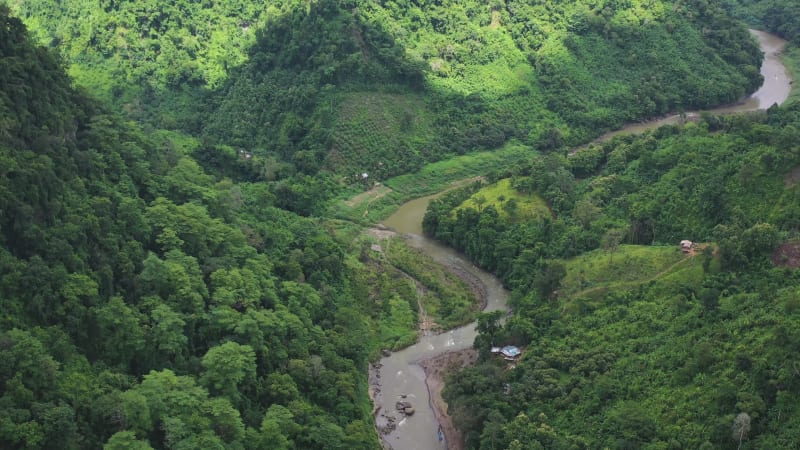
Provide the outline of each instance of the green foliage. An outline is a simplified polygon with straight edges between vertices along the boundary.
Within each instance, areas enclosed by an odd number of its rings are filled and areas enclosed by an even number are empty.
[[[138,440],[132,431],[122,431],[114,434],[104,446],[104,450],[152,450],[152,447],[144,441]]]
[[[480,211],[486,207],[493,207],[498,213],[500,218],[506,218],[512,221],[520,221],[537,220],[550,216],[550,212],[545,201],[535,194],[522,194],[512,188],[510,179],[503,179],[491,185],[482,188],[453,210],[456,215],[461,209],[474,209]]]
[[[205,372],[202,376],[201,381],[210,388],[212,392],[222,393],[229,398],[235,398],[238,386],[245,381],[251,382],[255,379],[256,371],[256,364],[255,353],[251,347],[233,342],[226,343],[213,347],[203,357],[202,362]]]
[[[776,0],[723,0],[721,4],[735,16],[750,23],[760,25],[765,29],[799,43],[800,35],[800,7],[795,3]]]
[[[459,186],[469,182],[479,176],[503,173],[510,168],[523,163],[536,154],[534,150],[513,140],[501,148],[494,151],[478,152],[454,157],[443,161],[427,164],[416,172],[393,177],[385,181],[384,185],[369,191],[369,195],[358,194],[345,201],[336,203],[331,214],[368,225],[387,217],[400,205],[409,200]]]
[[[671,11],[660,3],[649,9],[634,4],[624,11],[589,10],[583,3],[539,10],[513,1],[499,12],[500,26],[489,26],[490,10],[475,2],[438,4],[407,8],[394,4],[363,3],[354,14],[331,2],[319,2],[306,13],[289,14],[270,24],[254,48],[245,70],[234,76],[209,131],[214,138],[251,148],[260,148],[271,139],[274,151],[308,174],[322,167],[336,169],[353,181],[364,171],[379,178],[418,168],[423,163],[481,148],[497,148],[512,137],[545,150],[576,142],[631,120],[658,115],[680,108],[690,108],[733,101],[758,85],[758,54],[747,32],[730,22],[718,8],[697,4],[689,6],[700,10],[696,15],[686,10]],[[298,38],[309,25],[324,19],[327,26],[316,33],[326,53]],[[579,33],[567,34],[575,17],[587,17]],[[243,98],[264,98],[264,104],[253,103],[251,109],[242,110]],[[698,26],[730,31],[700,34]],[[424,88],[426,101],[415,101],[419,90]],[[345,22],[357,32],[341,33]],[[325,84],[335,80],[344,93]],[[291,89],[284,87],[289,73],[292,81]]]
[[[798,74],[800,74],[800,48],[794,44],[784,51],[782,60],[788,71],[789,76],[794,80],[798,79]],[[800,98],[800,86],[796,83],[792,83],[792,87],[787,102],[797,102]]]
[[[402,244],[398,241],[393,241],[387,255],[388,261],[420,283],[422,288],[420,302],[426,313],[441,329],[445,330],[467,323],[473,319],[475,313],[479,306],[475,301],[475,295],[463,281],[451,273],[440,264],[425,256],[419,251]]]
[[[330,0],[269,2],[264,8],[239,2],[226,3],[179,1],[164,6],[153,1],[67,4],[42,0],[30,2],[13,1],[9,4],[33,29],[42,43],[59,49],[80,84],[123,107],[127,114],[160,128],[179,129],[205,137],[200,163],[219,165],[229,171],[237,165],[251,166],[237,177],[274,179],[334,170],[349,186],[358,186],[365,171],[376,181],[417,170],[425,164],[474,151],[497,149],[514,138],[545,152],[578,143],[622,124],[682,109],[702,107],[734,101],[758,85],[758,50],[743,26],[731,21],[714,2],[692,1],[676,6],[668,1],[613,3],[551,1],[540,5],[516,0],[501,2],[387,2]],[[231,159],[231,152],[251,155],[252,163]]]
[[[540,337],[542,346],[513,373],[493,362],[454,384],[454,414],[483,445],[594,446],[655,445],[678,434],[655,424],[687,422],[688,433],[710,429],[710,435],[678,442],[677,447],[729,442],[736,414],[746,413],[754,425],[747,438],[768,446],[791,446],[792,421],[779,433],[781,413],[793,418],[791,359],[774,348],[794,348],[795,328],[760,297],[775,299],[778,312],[793,311],[794,287],[782,271],[768,270],[767,248],[798,231],[797,186],[785,186],[777,170],[797,166],[797,109],[772,110],[763,117],[724,119],[635,139],[613,141],[574,164],[554,153],[526,164],[536,149],[554,151],[623,123],[680,108],[730,101],[758,84],[756,48],[744,30],[706,2],[551,2],[392,2],[291,0],[259,6],[245,2],[82,2],[10,1],[0,6],[0,425],[0,448],[376,448],[365,381],[368,357],[382,347],[400,347],[413,341],[420,311],[447,328],[473,319],[475,308],[468,287],[397,242],[382,258],[371,254],[354,227],[322,217],[336,193],[363,187],[363,171],[395,190],[382,201],[353,213],[368,221],[408,197],[495,169],[489,177],[511,200],[544,198],[552,212],[535,221],[516,221],[499,195],[481,208],[452,211],[479,188],[451,192],[435,205],[425,226],[519,289],[514,303],[520,313],[503,328],[495,316],[482,316],[481,331],[524,344]],[[570,264],[557,259],[598,248],[609,229],[627,243],[718,238],[723,269],[749,267],[763,270],[736,278],[709,263],[676,288],[678,272],[617,286],[597,303],[539,301],[570,281]],[[669,395],[646,389],[665,378],[677,386],[682,407],[703,388],[717,416],[701,423],[661,409]],[[9,7],[25,19],[37,40],[59,51],[76,83],[120,108],[115,113],[73,86],[56,56],[36,45]],[[665,349],[671,335],[682,336],[677,348],[696,348],[679,366]],[[613,382],[650,364],[665,368],[654,380],[641,375],[622,386]],[[624,246],[618,248],[613,267],[630,267]],[[547,410],[547,417],[525,410],[528,400]],[[500,380],[508,382],[513,402],[503,402]],[[753,373],[739,385],[726,361],[741,373]],[[495,149],[438,163],[429,163],[473,151]],[[558,406],[590,401],[577,412]],[[713,317],[711,331],[694,325]],[[649,349],[665,359],[640,359]]]
[[[800,164],[800,149],[793,137],[800,118],[798,103],[747,116],[709,117],[696,124],[664,128],[636,137],[623,137],[587,150],[591,155],[564,159],[548,156],[519,169],[511,183],[564,205],[558,217],[537,223],[515,223],[496,214],[490,206],[467,215],[460,206],[473,190],[455,191],[432,203],[425,220],[426,229],[501,275],[515,289],[511,299],[516,314],[501,328],[483,328],[475,344],[482,351],[494,340],[529,345],[514,370],[498,370],[498,361],[490,358],[452,377],[444,394],[455,419],[467,430],[468,448],[528,448],[578,445],[589,448],[679,448],[696,447],[755,448],[772,445],[794,445],[796,421],[784,415],[788,410],[781,399],[795,391],[794,382],[785,381],[785,364],[797,355],[790,336],[797,327],[795,317],[784,315],[798,284],[798,271],[771,256],[780,243],[797,237],[795,168]],[[703,243],[691,254],[682,254],[676,243],[687,238]],[[541,435],[523,431],[519,424],[531,424],[535,416]],[[669,246],[637,245],[655,242],[669,242]]]
[[[32,44],[23,26],[0,5],[0,73],[4,74],[0,86],[0,155],[5,163],[0,175],[0,252],[2,307],[0,334],[0,446],[13,448],[262,448],[274,445],[295,448],[375,448],[376,436],[363,428],[370,420],[365,378],[366,359],[383,344],[377,331],[384,317],[378,313],[362,316],[357,312],[368,309],[370,300],[352,284],[356,270],[345,264],[349,242],[340,240],[328,222],[304,218],[273,205],[279,203],[309,212],[325,199],[326,180],[285,179],[274,187],[276,194],[293,193],[278,200],[266,185],[250,183],[253,167],[246,157],[202,158],[205,144],[179,133],[159,131],[150,135],[73,89],[54,56]],[[279,405],[288,415],[270,415]],[[234,171],[237,181],[223,178]]]
[[[597,250],[585,253],[566,261],[566,275],[559,293],[568,297],[588,295],[591,291],[597,290],[601,293],[630,283],[634,284],[646,280],[667,276],[672,270],[682,269],[686,262],[677,246],[643,246],[621,245],[617,252],[615,262],[608,257],[607,251]]]

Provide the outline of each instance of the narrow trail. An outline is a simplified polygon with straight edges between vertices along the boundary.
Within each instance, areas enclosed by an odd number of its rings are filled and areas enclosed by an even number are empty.
[[[659,272],[643,280],[630,281],[626,282],[621,282],[614,284],[608,284],[585,289],[577,292],[568,294],[569,297],[577,298],[577,297],[605,289],[616,288],[620,288],[630,286],[636,286],[648,283],[656,280],[669,273],[676,267],[694,258],[697,254],[691,253]]]

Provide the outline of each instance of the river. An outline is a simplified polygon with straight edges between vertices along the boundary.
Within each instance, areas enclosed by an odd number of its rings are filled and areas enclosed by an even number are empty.
[[[447,352],[471,347],[476,336],[474,323],[436,335],[422,336],[416,344],[381,359],[379,373],[380,390],[374,395],[374,403],[377,409],[376,422],[380,428],[390,416],[397,420],[395,429],[382,437],[385,444],[395,450],[434,450],[447,448],[446,442],[440,441],[437,434],[438,426],[431,404],[423,370],[416,362]],[[388,227],[407,236],[411,245],[420,249],[436,261],[450,267],[456,267],[474,276],[485,285],[487,297],[486,311],[507,310],[508,293],[496,277],[476,267],[456,251],[422,235],[421,223],[428,205],[440,193],[407,202],[383,223]],[[780,104],[788,98],[792,82],[779,57],[787,41],[768,33],[751,30],[758,40],[765,57],[761,72],[764,77],[764,85],[746,100],[735,105],[710,110],[711,113],[734,113],[765,109],[776,103]],[[682,118],[676,115],[662,119],[640,124],[633,124],[599,138],[595,142],[603,141],[622,133],[637,133],[663,125],[678,123]],[[395,410],[395,403],[400,400],[410,401],[416,410],[415,415],[405,418]],[[689,112],[687,116],[696,116],[700,112]]]
[[[768,108],[774,104],[781,104],[787,99],[791,90],[792,81],[786,68],[781,61],[780,56],[787,44],[787,41],[775,35],[765,32],[751,29],[750,31],[758,40],[761,49],[764,54],[764,58],[760,72],[764,78],[764,82],[760,88],[750,96],[735,104],[720,107],[705,111],[714,114],[727,114],[754,111]],[[607,133],[596,139],[592,142],[604,142],[617,135],[641,133],[659,126],[677,124],[682,120],[700,116],[700,111],[687,112],[684,118],[677,114],[650,121],[626,125],[620,129]]]

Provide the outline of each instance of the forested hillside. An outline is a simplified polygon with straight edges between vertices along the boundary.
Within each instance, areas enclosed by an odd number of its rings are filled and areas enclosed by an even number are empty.
[[[193,158],[199,145],[195,140],[163,131],[150,134],[74,88],[52,52],[33,45],[23,25],[0,4],[0,234],[0,447],[12,449],[249,448],[377,448],[366,387],[367,356],[416,335],[417,286],[386,260],[371,256],[358,228],[342,223],[300,217],[277,207],[276,197],[265,183],[235,182],[221,173],[207,174]],[[249,158],[232,155],[227,169],[240,175],[249,171]],[[439,302],[454,301],[450,291],[439,289]]]
[[[729,18],[718,1],[617,0],[444,0],[102,1],[0,0],[0,418],[0,448],[63,449],[369,449],[379,447],[367,386],[368,359],[416,341],[420,308],[426,309],[429,326],[451,327],[475,319],[471,287],[385,231],[329,218],[332,198],[456,155],[502,148],[509,159],[478,157],[498,168],[531,157],[531,161],[444,196],[425,217],[425,231],[463,251],[514,289],[515,316],[500,327],[497,315],[481,316],[478,348],[505,341],[525,346],[525,355],[514,371],[483,354],[480,365],[456,375],[446,395],[473,448],[656,448],[713,447],[788,448],[797,446],[797,287],[800,157],[800,106],[740,117],[706,117],[698,123],[615,140],[566,158],[567,149],[626,122],[734,101],[758,87],[760,52],[744,25]],[[749,13],[796,39],[790,6],[729,0],[726,5]],[[688,257],[671,246],[684,237],[707,244]],[[448,169],[428,166],[426,178]]]
[[[353,183],[355,174],[370,173],[376,180],[415,169],[424,163],[475,150],[496,148],[512,138],[545,150],[576,144],[621,124],[674,111],[735,101],[760,83],[757,47],[742,25],[731,21],[715,3],[694,0],[676,5],[667,0],[626,2],[551,1],[536,5],[514,0],[498,1],[380,2],[353,0],[277,1],[258,4],[235,2],[108,2],[10,1],[43,42],[61,51],[78,82],[157,128],[177,129],[203,135],[209,144],[229,144],[262,157],[263,170],[277,179],[332,170]]]
[[[426,231],[461,250],[515,288],[512,301],[515,313],[502,328],[486,325],[475,346],[485,354],[482,364],[454,375],[445,389],[451,412],[468,435],[469,448],[792,448],[798,445],[796,397],[799,387],[794,365],[800,353],[800,330],[797,319],[799,211],[797,174],[800,163],[800,105],[796,104],[749,116],[709,117],[682,127],[665,127],[638,137],[623,137],[581,151],[567,158],[550,154],[508,174],[514,194],[545,199],[552,213],[534,221],[520,217],[519,198],[493,198],[479,186],[452,193],[432,204],[424,223]],[[514,369],[488,355],[489,344],[522,344],[526,353]],[[682,255],[677,244],[684,238],[699,243],[690,253]],[[483,318],[487,325],[498,317]]]

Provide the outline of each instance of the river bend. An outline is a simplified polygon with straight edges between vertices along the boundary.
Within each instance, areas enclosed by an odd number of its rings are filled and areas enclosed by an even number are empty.
[[[395,430],[383,436],[384,445],[395,450],[433,450],[446,448],[446,442],[440,442],[437,433],[438,425],[431,407],[423,369],[416,363],[420,360],[436,356],[447,351],[461,350],[472,346],[476,333],[475,322],[437,335],[422,336],[416,344],[381,359],[379,372],[380,390],[374,396],[376,422],[385,421],[387,416],[394,416],[398,422]],[[407,236],[411,245],[423,251],[437,262],[466,271],[484,284],[488,298],[485,311],[507,310],[508,293],[496,277],[474,266],[456,251],[422,235],[421,223],[429,202],[440,193],[410,201],[402,206],[383,223],[388,227]],[[780,104],[787,99],[791,88],[791,80],[786,69],[779,59],[787,41],[771,34],[751,29],[752,34],[756,37],[765,56],[761,71],[765,81],[761,88],[745,100],[734,105],[712,109],[710,113],[736,113],[765,109],[776,103]],[[598,138],[595,142],[601,142],[619,134],[641,132],[664,125],[677,123],[683,118],[676,115],[645,123],[629,125],[621,129]],[[395,410],[395,403],[402,398],[411,402],[417,410],[413,416],[405,418]],[[700,112],[689,112],[687,116],[696,116]]]

